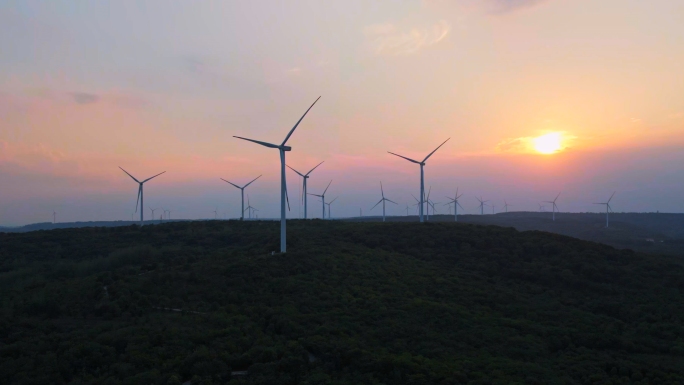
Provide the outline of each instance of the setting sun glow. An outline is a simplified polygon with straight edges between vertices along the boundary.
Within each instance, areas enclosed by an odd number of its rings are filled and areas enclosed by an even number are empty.
[[[557,132],[553,132],[538,137],[533,139],[534,149],[538,152],[544,154],[553,154],[561,149],[561,134]]]

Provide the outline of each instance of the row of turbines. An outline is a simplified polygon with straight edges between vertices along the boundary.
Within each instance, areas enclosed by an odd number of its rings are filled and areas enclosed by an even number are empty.
[[[286,143],[307,114],[319,100],[320,95],[301,117],[288,133],[282,143],[277,144],[236,136],[235,138],[255,143],[268,148],[277,149],[280,155],[281,175],[281,199],[280,206],[281,210],[280,249],[281,254],[286,252],[286,206],[289,211],[289,200],[287,192],[286,175],[286,166],[303,178],[303,190],[302,197],[304,205],[304,218],[307,219],[307,196],[311,195],[321,198],[323,217],[325,217],[325,206],[328,205],[328,213],[330,218],[330,206],[337,198],[327,203],[325,201],[325,195],[332,182],[332,180],[321,194],[307,193],[307,182],[311,173],[323,163],[323,161],[304,174],[286,164],[286,153],[293,149]],[[417,203],[420,223],[425,221],[424,209],[426,202],[428,206],[427,216],[431,205],[434,215],[434,203],[429,200],[429,191],[426,197],[424,179],[425,174],[424,168],[428,159],[450,139],[449,137],[422,160],[416,160],[388,151],[388,153],[418,165],[420,169],[420,189],[419,198],[414,197]],[[143,188],[145,183],[165,173],[165,171],[141,181],[137,179],[125,170],[119,167],[124,172],[139,185],[136,203],[136,213],[140,204],[140,221],[143,225]],[[248,207],[245,209],[244,191],[247,187],[261,177],[261,175],[242,186],[238,185],[222,178],[220,179],[241,190],[241,219],[244,219],[244,212],[249,210],[249,215],[258,210],[252,207],[248,199]],[[457,191],[453,198],[447,198],[451,201],[446,204],[454,204],[454,219],[457,220],[458,207],[463,208],[458,201],[461,196]],[[373,206],[371,210],[381,204],[383,211],[383,222],[385,219],[385,202],[397,203],[385,197],[381,182],[381,200]],[[556,201],[560,195],[560,192],[554,200],[544,202],[552,204],[552,220],[555,220],[555,213],[557,209]],[[608,225],[608,213],[612,211],[609,203],[614,193],[607,202],[597,204],[606,205],[606,228]],[[481,214],[484,214],[484,206],[488,203],[481,197],[477,199],[480,203]],[[505,202],[506,212],[509,205]]]

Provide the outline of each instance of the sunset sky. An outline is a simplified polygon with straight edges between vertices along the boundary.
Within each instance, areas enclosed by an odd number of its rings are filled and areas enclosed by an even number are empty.
[[[141,178],[168,171],[145,186],[146,219],[152,206],[171,209],[173,218],[212,218],[217,207],[221,217],[239,217],[240,191],[218,178],[241,184],[263,174],[247,191],[261,218],[279,215],[279,160],[277,151],[233,138],[233,134],[279,144],[309,105],[322,96],[291,138],[287,163],[302,172],[325,160],[308,181],[310,192],[319,193],[332,178],[328,198],[340,197],[331,208],[334,217],[382,213],[368,210],[380,199],[380,180],[387,196],[401,205],[388,207],[388,214],[401,215],[419,192],[419,166],[387,154],[387,150],[420,160],[447,138],[452,138],[426,163],[426,185],[440,203],[458,187],[467,213],[477,213],[477,195],[493,201],[501,211],[505,198],[515,210],[538,210],[538,203],[562,193],[557,203],[561,211],[602,211],[594,202],[604,202],[615,190],[614,211],[684,211],[684,0],[576,0],[254,1],[100,1],[96,2],[7,0],[0,2],[0,226],[50,221],[54,209],[60,221],[131,219],[138,187],[118,166]],[[301,178],[287,170],[292,219],[298,217]],[[309,199],[309,214],[320,217],[320,202]]]

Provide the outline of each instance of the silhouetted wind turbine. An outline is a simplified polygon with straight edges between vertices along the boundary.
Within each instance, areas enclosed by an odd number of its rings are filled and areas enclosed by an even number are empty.
[[[311,195],[316,196],[321,198],[322,202],[322,219],[325,219],[325,194],[330,185],[332,181],[332,179],[322,194],[308,194]]]
[[[57,223],[56,222],[56,213],[53,209],[53,224]]]
[[[155,209],[150,208],[151,212],[152,220],[156,219],[155,218],[154,213],[158,208],[153,208]]]
[[[552,201],[543,201],[546,203],[552,203],[552,210],[553,212],[552,216],[552,220],[555,221],[555,212],[558,208],[556,204],[556,201],[560,195],[560,193],[559,193],[556,198]]]
[[[448,203],[453,203],[454,205],[454,218],[456,222],[458,213],[457,212],[457,208],[460,207],[463,209],[463,208],[458,201],[458,200],[462,195],[461,193],[459,196],[458,191],[458,187],[457,189],[454,198],[450,198],[448,197],[446,198],[451,200],[452,201]]]
[[[125,170],[119,166],[119,168],[123,171],[136,182],[139,184],[138,196],[136,200],[136,213],[138,208],[138,201],[140,204],[140,221],[141,227],[144,223],[144,219],[143,197],[143,185],[148,181],[166,172],[166,171],[153,176],[142,181],[143,182],[139,181],[129,173]]]
[[[331,209],[330,207],[332,204],[338,197],[336,197],[330,202],[325,204],[328,205],[328,219],[332,219],[331,214]]]
[[[509,205],[506,201],[505,199],[504,201],[504,207],[506,214],[508,211],[508,207],[512,205]]]
[[[539,208],[540,212],[544,212],[545,210],[545,206],[541,204],[539,204]]]
[[[244,210],[247,210],[248,211],[249,219],[252,219],[252,212],[254,209],[254,207],[252,207],[250,202],[249,199],[249,194],[248,196],[248,207]]]
[[[223,180],[223,181],[228,183],[241,190],[241,215],[240,220],[244,220],[244,209],[245,211],[244,202],[244,189],[250,185],[252,183],[261,177],[263,175],[260,175],[242,187],[222,178],[219,179]]]
[[[381,195],[382,197],[380,201],[369,210],[371,210],[379,204],[382,203],[383,215],[383,222],[385,222],[385,201],[391,202],[392,203],[397,204],[397,203],[389,199],[384,197],[384,192],[381,181],[380,183],[381,189]]]
[[[608,201],[604,203],[595,203],[593,204],[606,205],[606,228],[610,227],[609,226],[609,212],[612,212],[612,208],[610,207],[609,203],[612,199],[615,194],[615,191],[610,197]]]
[[[423,200],[425,196],[424,187],[424,169],[425,163],[428,159],[431,156],[443,145],[447,142],[450,138],[449,138],[429,154],[421,161],[418,161],[387,151],[391,154],[400,157],[409,161],[420,165],[420,194],[421,198],[420,203],[420,222],[423,222]]]
[[[212,211],[215,215],[215,220],[217,219],[218,211],[216,207],[214,211]]]
[[[286,163],[285,156],[285,152],[291,151],[291,147],[285,145],[297,127],[309,111],[316,103],[320,99],[320,95],[299,120],[287,135],[284,140],[280,145],[259,141],[242,137],[234,136],[234,137],[259,144],[266,147],[278,149],[280,153],[281,167],[281,242],[280,249],[281,253],[286,253],[286,211],[285,211],[287,196],[287,191],[285,167]]]
[[[303,174],[288,165],[286,166],[289,168],[299,175],[303,178],[303,192],[302,196],[304,207],[304,219],[307,219],[307,178],[308,180],[310,174],[319,166],[325,162],[321,162],[305,174]]]
[[[480,203],[481,215],[485,214],[484,213],[484,206],[490,206],[485,203],[490,201],[486,200],[483,200],[481,196],[480,198],[476,198]]]

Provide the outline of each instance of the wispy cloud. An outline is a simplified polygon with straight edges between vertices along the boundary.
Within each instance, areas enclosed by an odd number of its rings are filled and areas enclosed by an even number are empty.
[[[364,33],[368,39],[371,48],[375,54],[382,55],[407,55],[414,54],[426,47],[434,45],[446,38],[451,29],[450,24],[442,20],[435,25],[429,28],[414,28],[409,31],[401,31],[392,24],[388,23],[371,25],[364,28]]]
[[[470,11],[483,12],[497,15],[502,14],[506,14],[536,6],[550,0],[423,0],[427,6],[453,10],[454,7],[462,11]]]
[[[79,104],[89,104],[97,102],[99,100],[99,96],[95,94],[80,92],[73,92],[70,94],[74,101]]]

